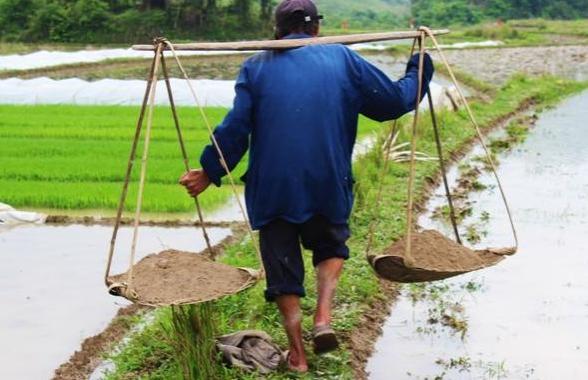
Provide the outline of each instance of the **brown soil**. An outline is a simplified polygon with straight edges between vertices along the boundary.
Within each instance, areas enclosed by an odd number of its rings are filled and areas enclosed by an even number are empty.
[[[438,232],[433,230],[425,230],[424,232],[411,233],[411,256],[414,261],[414,267],[438,272],[466,272],[482,268],[494,264],[503,258],[497,255],[489,254],[485,251],[474,251],[457,243]],[[406,237],[395,242],[384,254],[405,258],[406,261]]]
[[[171,250],[167,250],[156,254],[152,254],[147,256],[134,265],[132,288],[137,298],[133,301],[140,304],[154,306],[201,302],[216,299],[228,295],[236,293],[255,282],[255,280],[247,271],[214,261],[201,254]],[[127,281],[127,274],[125,273],[110,278],[114,283]]]
[[[100,225],[105,226],[114,225],[116,218],[112,217],[86,216],[53,215],[52,215],[48,215],[45,222],[46,224],[67,225],[73,224],[92,225]],[[143,226],[179,227],[188,227],[195,226],[197,227],[201,225],[198,221],[181,220],[141,220],[140,224]],[[204,227],[210,227],[229,228],[244,224],[241,222],[224,222],[205,222]],[[121,220],[120,225],[125,226],[129,226],[133,224],[134,220],[133,218],[123,217]]]
[[[129,321],[129,317],[147,309],[137,305],[132,305],[125,308],[120,309],[115,317],[104,331],[97,335],[86,339],[81,345],[81,349],[77,351],[70,357],[69,361],[63,364],[55,371],[53,380],[73,380],[86,379],[91,372],[99,365],[102,360],[102,354],[111,350],[113,345],[124,337],[130,329],[131,325]]]

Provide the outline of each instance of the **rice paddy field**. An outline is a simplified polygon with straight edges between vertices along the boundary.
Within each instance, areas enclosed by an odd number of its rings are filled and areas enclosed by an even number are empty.
[[[56,105],[18,106],[0,105],[0,200],[20,209],[99,210],[108,213],[117,207],[134,131],[140,107],[104,106],[76,106]],[[143,209],[147,212],[188,212],[194,209],[193,201],[177,183],[184,170],[170,108],[160,107],[155,110]],[[196,108],[182,107],[178,110],[192,167],[199,167],[198,159],[203,147],[209,143],[208,132]],[[206,192],[201,196],[201,203],[206,210],[222,204],[230,197],[231,191],[228,186],[222,186],[214,191]],[[133,174],[126,210],[133,210],[140,164],[137,158]],[[207,108],[206,113],[213,125],[217,125],[228,111],[223,108]],[[360,137],[378,129],[379,124],[363,118],[360,122]],[[247,160],[243,159],[234,172],[236,179],[245,171]],[[142,142],[138,150],[138,158],[142,151]]]

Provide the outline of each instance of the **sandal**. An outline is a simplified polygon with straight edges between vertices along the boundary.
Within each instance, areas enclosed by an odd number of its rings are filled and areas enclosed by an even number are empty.
[[[320,326],[315,326],[313,329],[313,336],[314,350],[315,354],[321,354],[335,350],[339,347],[339,344],[335,333],[333,329],[328,325],[322,325]]]

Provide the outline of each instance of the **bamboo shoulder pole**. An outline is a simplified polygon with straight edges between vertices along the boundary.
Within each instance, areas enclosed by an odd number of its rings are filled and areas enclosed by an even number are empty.
[[[296,48],[310,45],[329,44],[353,44],[393,40],[412,39],[420,37],[419,31],[398,31],[392,32],[346,35],[321,37],[297,39],[268,40],[256,41],[222,42],[202,42],[178,44],[173,45],[175,50],[192,51],[246,51],[269,50],[282,50]],[[142,51],[154,51],[154,45],[133,45],[131,49]],[[448,29],[432,30],[432,35],[442,35],[450,33]],[[168,46],[165,50],[169,50]]]

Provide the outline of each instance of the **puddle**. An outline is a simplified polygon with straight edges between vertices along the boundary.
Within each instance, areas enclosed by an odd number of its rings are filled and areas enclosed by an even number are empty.
[[[493,379],[573,379],[588,378],[588,277],[585,272],[588,264],[584,239],[588,230],[588,166],[588,132],[585,122],[588,118],[588,91],[563,102],[558,108],[543,113],[525,142],[511,152],[500,155],[501,164],[499,170],[513,210],[521,244],[517,254],[495,267],[442,282],[427,285],[425,299],[412,302],[416,287],[407,285],[384,326],[384,333],[376,345],[376,351],[368,364],[371,379]],[[511,242],[506,217],[495,186],[471,196],[475,211],[464,223],[479,221],[483,211],[490,212],[480,246],[508,246]],[[420,223],[423,227],[445,229],[428,216],[422,216]],[[464,325],[462,331],[443,323],[452,317]],[[480,178],[481,183],[492,185],[491,177],[485,175]],[[433,206],[439,202],[436,196],[429,206]]]
[[[112,227],[71,225],[62,227],[40,226],[20,227],[0,232],[0,301],[3,311],[0,316],[0,379],[36,380],[52,377],[53,371],[73,353],[84,339],[100,332],[106,327],[120,307],[128,305],[128,301],[108,295],[103,285],[102,279]],[[170,247],[190,251],[200,251],[206,246],[197,228],[177,228],[145,227],[140,230],[137,254],[139,258],[151,252]],[[113,265],[113,274],[126,270],[132,230],[123,227],[119,233],[118,248]],[[208,232],[213,243],[217,243],[230,234],[229,229],[209,228]]]

